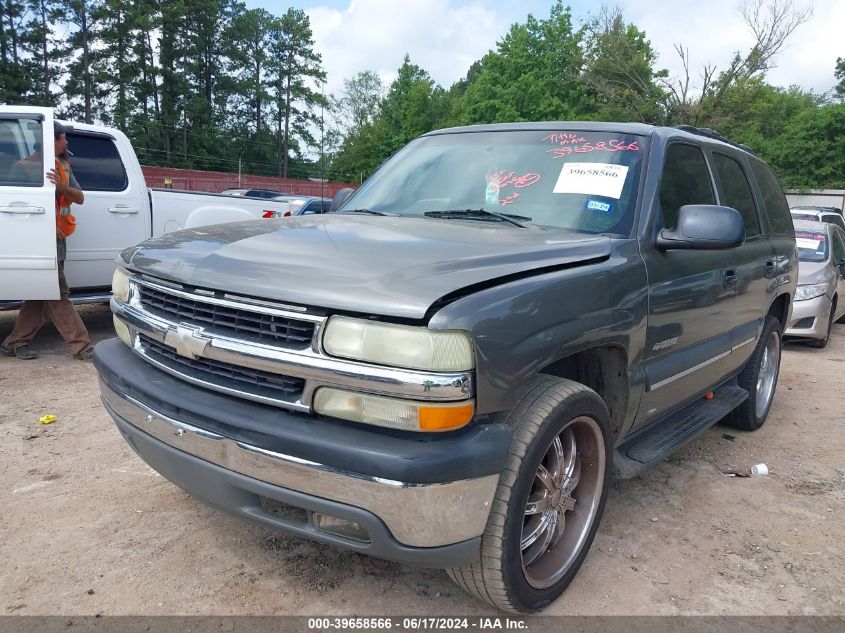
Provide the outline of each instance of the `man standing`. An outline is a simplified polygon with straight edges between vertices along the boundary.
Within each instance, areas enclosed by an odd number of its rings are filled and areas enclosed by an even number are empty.
[[[83,204],[84,196],[66,158],[68,143],[64,127],[55,122],[54,128],[56,167],[48,172],[47,178],[56,186],[56,229],[59,291],[60,300],[32,300],[24,302],[18,314],[14,329],[0,347],[2,354],[24,360],[36,358],[37,354],[30,349],[29,344],[39,330],[49,318],[63,337],[74,357],[81,360],[92,360],[93,352],[89,335],[73,304],[69,301],[69,289],[64,273],[64,261],[66,257],[66,238],[73,229],[70,204]],[[18,165],[25,170],[28,166]]]

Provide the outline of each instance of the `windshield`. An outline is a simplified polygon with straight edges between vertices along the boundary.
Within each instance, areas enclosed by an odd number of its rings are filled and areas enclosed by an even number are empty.
[[[827,239],[825,234],[821,232],[801,231],[796,231],[795,234],[799,261],[812,262],[824,262],[827,258]]]
[[[630,234],[645,141],[644,137],[607,132],[537,131],[469,132],[439,135],[417,139],[392,158],[349,199],[340,212],[362,210],[402,216],[425,216],[437,221],[462,220],[502,222],[506,219],[494,214],[513,216],[521,223],[548,228],[561,228],[594,233]]]

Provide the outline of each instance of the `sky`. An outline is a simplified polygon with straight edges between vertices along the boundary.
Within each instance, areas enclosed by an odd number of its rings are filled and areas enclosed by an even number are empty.
[[[365,70],[374,70],[387,85],[394,78],[405,54],[409,54],[412,62],[427,70],[434,80],[445,88],[465,76],[470,65],[492,49],[513,23],[523,23],[530,12],[538,18],[547,18],[552,2],[547,0],[294,0],[286,2],[273,0],[245,0],[249,8],[262,7],[279,16],[291,7],[305,10],[310,19],[317,49],[322,56],[327,76],[326,92],[336,94],[342,90],[343,80]],[[658,67],[668,69],[671,76],[679,76],[683,69],[673,44],[680,43],[689,50],[693,84],[700,83],[697,70],[705,64],[726,67],[734,50],[747,51],[753,40],[737,9],[740,0],[675,0],[671,2],[651,0],[627,0],[619,3],[627,22],[632,22],[645,32],[658,54]],[[767,77],[769,83],[780,86],[796,85],[819,92],[830,91],[835,83],[833,73],[837,57],[845,57],[845,48],[841,34],[845,18],[845,0],[812,0],[813,17],[795,31]],[[569,3],[577,25],[601,9],[600,3],[577,0]],[[805,5],[811,0],[793,0],[799,5]]]

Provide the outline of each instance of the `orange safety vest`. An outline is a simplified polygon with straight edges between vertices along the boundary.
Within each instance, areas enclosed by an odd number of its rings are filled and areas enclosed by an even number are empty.
[[[66,198],[63,194],[57,193],[56,198],[56,225],[59,232],[65,239],[76,231],[76,219],[74,215],[70,213],[71,201]],[[68,184],[69,180],[67,172],[58,159],[55,162],[59,178],[63,184]],[[68,212],[63,212],[65,208]]]

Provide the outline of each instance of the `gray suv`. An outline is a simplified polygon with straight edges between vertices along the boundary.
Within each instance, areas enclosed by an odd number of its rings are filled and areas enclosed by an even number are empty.
[[[771,169],[746,150],[704,131],[609,123],[560,122],[467,127],[432,132],[408,144],[347,199],[339,192],[332,213],[216,226],[171,233],[126,250],[119,257],[111,302],[119,338],[101,342],[94,352],[105,405],[126,440],[148,464],[184,490],[224,510],[281,531],[384,558],[445,569],[460,587],[504,610],[537,611],[560,596],[582,565],[597,531],[612,477],[633,477],[721,419],[748,432],[764,425],[778,380],[783,328],[788,321],[797,277],[796,243],[787,202]]]

